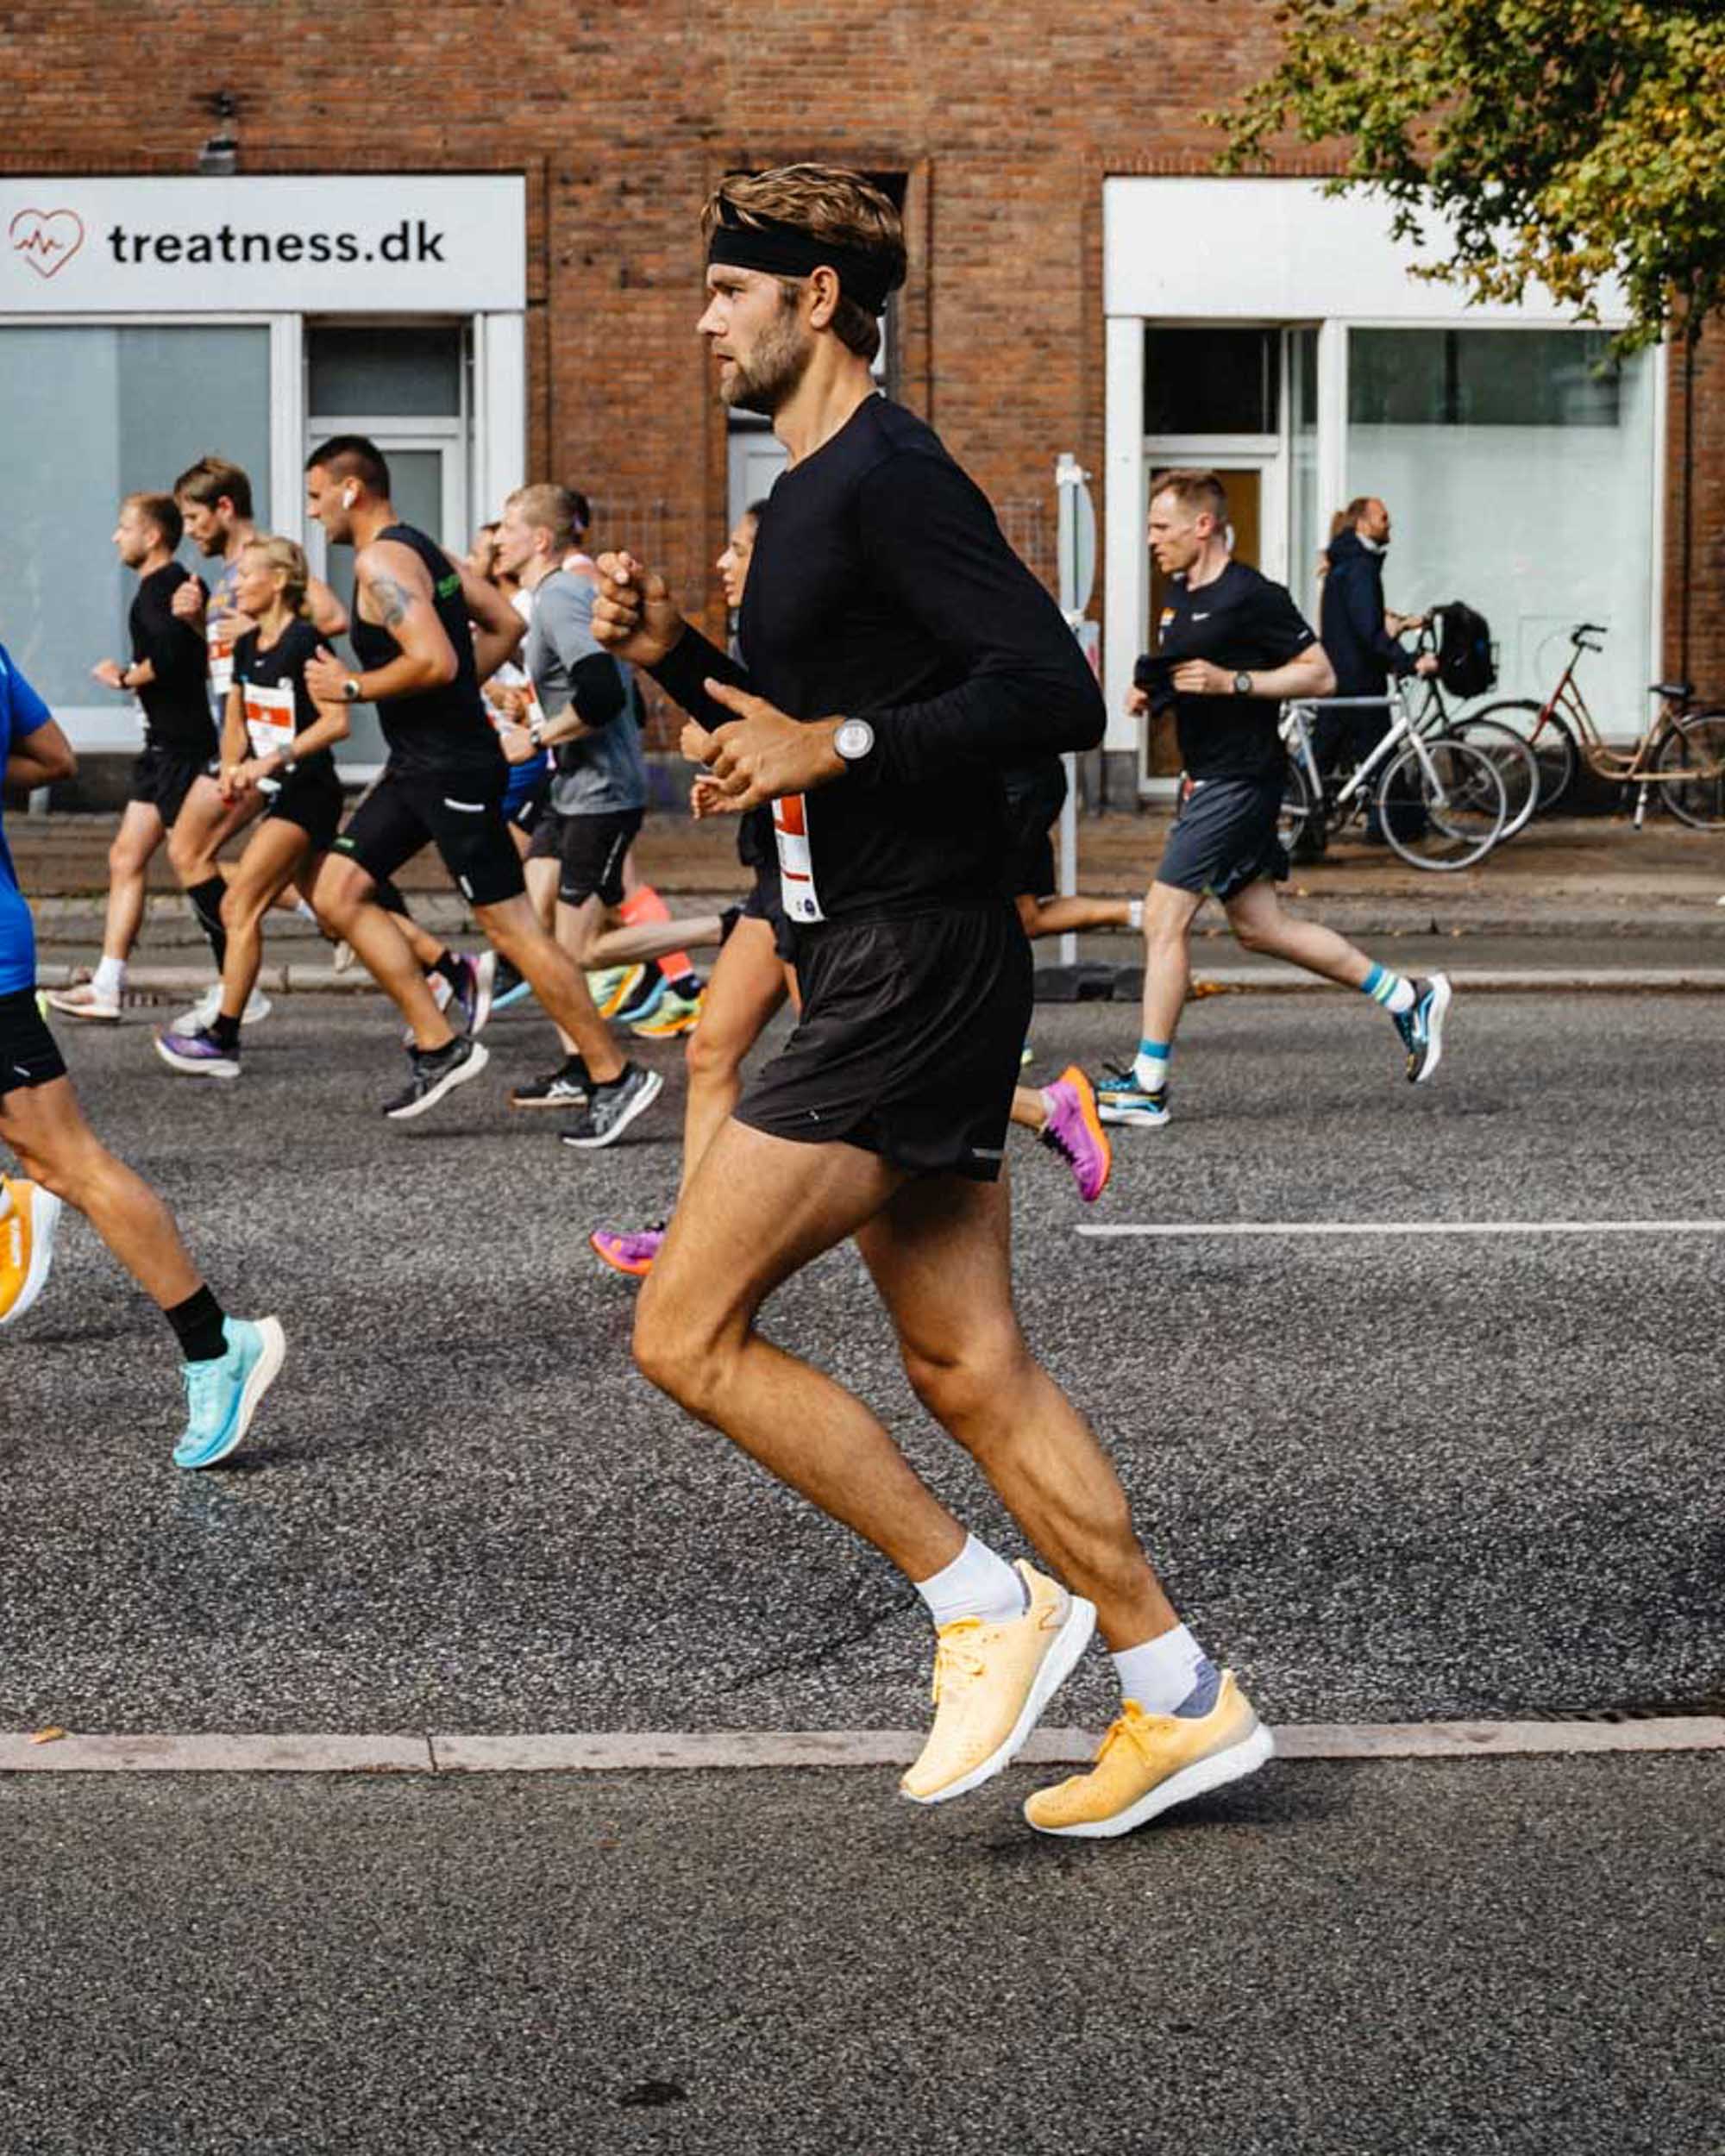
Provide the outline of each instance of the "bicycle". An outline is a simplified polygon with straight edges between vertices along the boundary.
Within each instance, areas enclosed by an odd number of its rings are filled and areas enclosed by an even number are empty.
[[[1421,734],[1399,690],[1383,697],[1293,699],[1284,708],[1280,730],[1288,750],[1280,833],[1290,853],[1302,843],[1320,852],[1332,829],[1364,810],[1369,798],[1387,843],[1413,867],[1444,873],[1472,866],[1500,842],[1508,824],[1508,805],[1503,779],[1491,755],[1451,733]],[[1344,782],[1326,781],[1319,768],[1311,737],[1311,718],[1320,710],[1388,708],[1395,713],[1389,729]]]
[[[1525,737],[1539,764],[1539,807],[1548,812],[1567,795],[1581,762],[1610,785],[1635,787],[1634,827],[1642,829],[1648,795],[1655,787],[1669,812],[1693,828],[1725,831],[1725,711],[1693,709],[1693,684],[1659,681],[1648,693],[1662,700],[1653,717],[1631,749],[1615,749],[1605,742],[1576,677],[1580,655],[1603,650],[1603,625],[1581,623],[1571,631],[1571,655],[1545,704],[1530,699],[1505,699],[1484,708],[1473,718],[1515,725],[1512,712],[1521,721]]]
[[[1502,838],[1507,839],[1522,830],[1543,805],[1543,771],[1527,738],[1513,725],[1484,711],[1452,718],[1440,676],[1436,673],[1408,680],[1404,686],[1410,692],[1422,684],[1426,701],[1412,714],[1414,725],[1424,733],[1444,732],[1471,742],[1493,758],[1503,780],[1508,815]],[[1417,655],[1437,653],[1437,639],[1427,615],[1406,622],[1421,631],[1415,648]]]

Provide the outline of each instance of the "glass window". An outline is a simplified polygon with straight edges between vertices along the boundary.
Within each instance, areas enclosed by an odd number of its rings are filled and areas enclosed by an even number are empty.
[[[1168,329],[1151,326],[1145,329],[1145,431],[1149,436],[1275,434],[1278,429],[1280,333],[1278,329],[1217,328]]]
[[[110,542],[120,499],[132,491],[168,491],[176,475],[204,454],[215,451],[248,471],[259,522],[267,526],[271,499],[268,329],[260,326],[9,326],[0,327],[0,636],[51,705],[117,705],[118,699],[90,680],[90,667],[103,656],[128,657],[124,622],[136,580],[120,568]],[[180,556],[208,579],[208,567],[188,542]]]
[[[462,334],[459,325],[391,328],[364,326],[310,328],[307,341],[308,408],[318,418],[460,417]]]
[[[1603,333],[1558,330],[1362,330],[1352,333],[1349,380],[1350,421],[1365,424],[1615,428],[1620,416],[1622,370],[1609,360],[1609,338]]]
[[[1314,624],[1318,617],[1318,561],[1328,534],[1322,529],[1318,475],[1317,388],[1319,333],[1315,328],[1298,328],[1287,332],[1289,370],[1289,586],[1302,610]]]
[[[1389,606],[1409,613],[1458,597],[1486,616],[1499,649],[1499,696],[1543,696],[1556,681],[1570,625],[1584,618],[1609,625],[1603,657],[1583,662],[1590,703],[1612,734],[1634,734],[1646,716],[1653,592],[1654,354],[1641,354],[1603,378],[1595,372],[1606,340],[1590,332],[1507,329],[1351,331],[1346,496],[1379,495],[1391,511],[1395,539],[1385,569]]]

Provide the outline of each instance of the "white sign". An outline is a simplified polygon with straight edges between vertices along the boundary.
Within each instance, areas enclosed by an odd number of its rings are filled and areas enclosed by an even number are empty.
[[[525,185],[520,175],[366,175],[320,177],[53,178],[0,179],[0,316],[82,312],[515,311],[525,306]]]

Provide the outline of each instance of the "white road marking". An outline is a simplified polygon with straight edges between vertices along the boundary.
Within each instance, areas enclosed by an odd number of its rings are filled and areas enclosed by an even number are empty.
[[[1331,1221],[1298,1221],[1080,1224],[1075,1231],[1079,1236],[1095,1238],[1146,1238],[1173,1239],[1262,1237],[1299,1238],[1392,1236],[1509,1236],[1725,1235],[1725,1219],[1677,1219],[1673,1220]]]
[[[352,1773],[590,1772],[891,1768],[908,1764],[923,1747],[924,1731],[884,1730],[788,1732],[530,1733],[514,1735],[443,1733],[81,1734],[35,1743],[28,1733],[0,1733],[0,1772],[120,1772]],[[1276,1730],[1278,1755],[1289,1760],[1443,1759],[1602,1753],[1725,1751],[1725,1716],[1679,1715],[1615,1722],[1478,1720],[1377,1725],[1293,1725]],[[1095,1756],[1097,1733],[1051,1727],[1035,1732],[1019,1757],[1032,1765],[1083,1764]]]

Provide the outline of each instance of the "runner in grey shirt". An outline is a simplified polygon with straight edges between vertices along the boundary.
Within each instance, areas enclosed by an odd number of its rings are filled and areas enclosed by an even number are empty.
[[[733,917],[713,915],[618,925],[615,913],[624,899],[624,862],[643,822],[648,796],[647,771],[626,671],[592,636],[594,586],[588,578],[561,566],[573,542],[572,498],[566,489],[549,483],[527,486],[508,498],[499,528],[495,564],[532,594],[532,616],[522,657],[541,708],[527,729],[534,746],[551,747],[555,757],[549,808],[534,828],[527,860],[557,863],[555,937],[586,968],[638,967],[673,950],[722,942]],[[566,1106],[586,1092],[586,1074],[567,1037],[564,1064],[511,1094],[514,1106]]]

